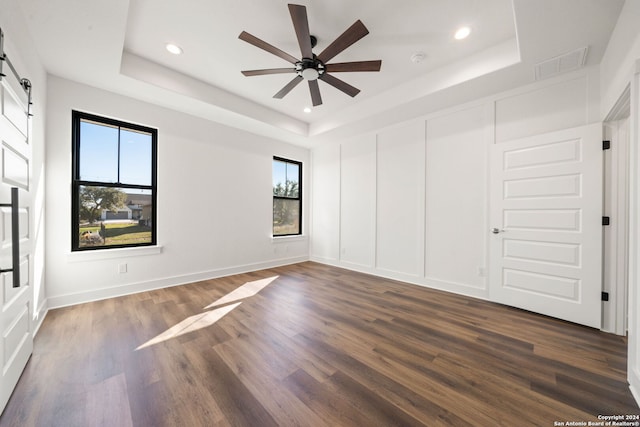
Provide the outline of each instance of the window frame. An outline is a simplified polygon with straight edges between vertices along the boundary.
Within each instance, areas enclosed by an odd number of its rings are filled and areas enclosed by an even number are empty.
[[[72,110],[72,169],[71,226],[71,252],[102,250],[151,246],[157,246],[157,147],[158,129],[84,112]],[[151,242],[128,244],[122,244],[102,246],[92,246],[80,247],[79,232],[80,228],[79,213],[80,191],[81,186],[111,187],[110,188],[150,190],[152,207],[151,212]],[[81,124],[83,120],[89,121],[108,126],[117,127],[119,135],[122,129],[147,133],[151,135],[151,185],[124,184],[119,182],[120,176],[117,182],[88,181],[80,179],[80,172]],[[119,156],[120,152],[120,135],[118,141],[118,174],[119,176],[121,160]]]
[[[303,163],[300,161],[293,160],[277,156],[273,156],[272,163],[272,178],[271,183],[273,198],[272,208],[275,204],[275,200],[297,200],[299,204],[298,233],[275,234],[273,226],[273,212],[272,215],[272,237],[275,238],[291,236],[298,236],[302,235],[303,225],[302,219],[303,217],[303,205],[302,201],[303,185]],[[273,162],[277,161],[299,166],[298,167],[298,197],[276,196],[273,192]]]

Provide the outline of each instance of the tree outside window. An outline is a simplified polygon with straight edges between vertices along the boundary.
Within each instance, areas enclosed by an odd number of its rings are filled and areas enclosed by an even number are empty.
[[[273,236],[297,235],[301,234],[301,226],[302,210],[301,206],[302,182],[302,163],[296,161],[274,157],[273,162]]]

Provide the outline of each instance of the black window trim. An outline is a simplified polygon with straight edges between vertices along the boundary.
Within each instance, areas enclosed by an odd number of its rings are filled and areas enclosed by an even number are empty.
[[[157,246],[157,148],[158,130],[155,128],[75,110],[72,110],[72,201],[71,218],[72,222],[71,243],[72,252],[81,251],[103,250],[152,246]],[[151,242],[145,243],[80,247],[78,234],[79,230],[79,195],[81,186],[95,186],[117,188],[123,188],[151,190],[151,200],[153,208],[151,214],[152,227],[151,234]],[[138,185],[81,180],[79,179],[80,155],[80,126],[82,119],[110,126],[151,134],[152,139],[151,168],[151,185]],[[118,152],[118,180],[120,175],[120,160]],[[118,142],[118,151],[121,149]]]
[[[291,236],[298,236],[302,235],[303,225],[302,219],[303,217],[303,209],[302,200],[303,184],[302,180],[303,172],[303,162],[276,156],[273,156],[273,161],[279,161],[292,164],[298,165],[298,197],[291,197],[279,196],[273,195],[273,199],[295,200],[299,200],[299,229],[297,233],[279,234],[273,234],[273,224],[272,227],[272,234],[273,238],[277,238]]]

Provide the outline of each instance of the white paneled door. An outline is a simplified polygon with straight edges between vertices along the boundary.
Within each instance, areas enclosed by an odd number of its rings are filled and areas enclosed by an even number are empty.
[[[7,76],[0,79],[0,151],[0,234],[0,269],[11,269],[14,264],[13,257],[17,255],[19,267],[19,281],[14,284],[14,273],[10,271],[0,273],[0,375],[0,413],[4,408],[33,350],[32,315],[32,293],[30,287],[30,254],[31,247],[30,216],[29,173],[31,154],[29,135],[28,97],[17,79],[9,68],[5,67],[2,72]],[[18,211],[18,254],[13,254],[12,229],[12,216],[11,199],[12,188],[16,188],[19,202]]]
[[[597,124],[496,144],[491,147],[490,198],[491,207],[490,222],[490,298],[497,302],[596,328],[601,328],[602,255],[602,125]]]

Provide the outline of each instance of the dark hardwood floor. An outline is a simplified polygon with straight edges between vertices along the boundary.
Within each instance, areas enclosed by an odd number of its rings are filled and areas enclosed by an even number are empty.
[[[624,338],[504,306],[308,262],[295,265],[153,291],[50,311],[36,338],[33,355],[0,421],[0,426],[157,426],[463,426],[554,426],[554,422],[597,421],[598,415],[640,414],[626,384],[626,343]]]

